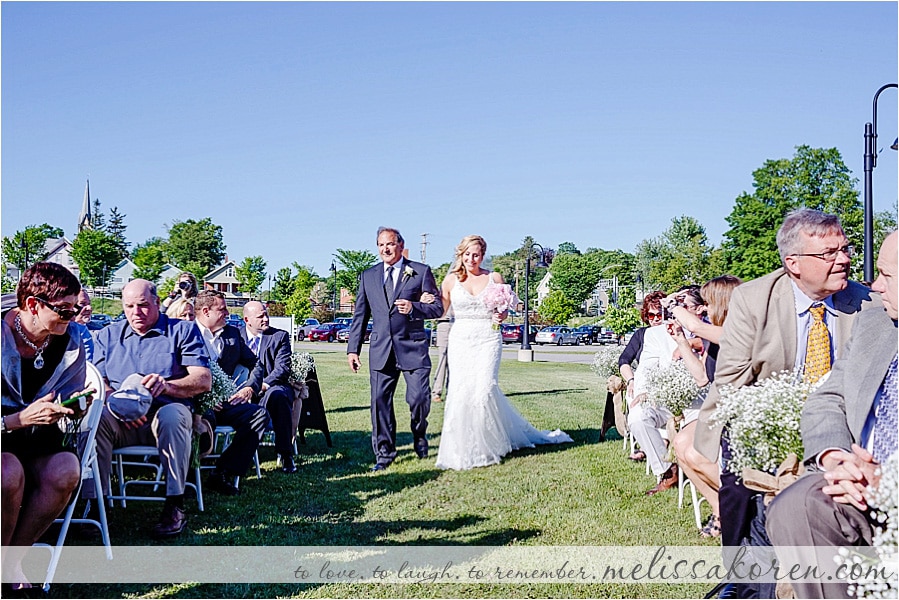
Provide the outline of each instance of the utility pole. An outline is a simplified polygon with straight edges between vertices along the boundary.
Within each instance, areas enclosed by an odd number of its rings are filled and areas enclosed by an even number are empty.
[[[421,252],[420,250],[421,258],[421,262],[427,264],[427,247],[429,243],[427,239],[429,233],[425,233],[421,234],[421,243]]]

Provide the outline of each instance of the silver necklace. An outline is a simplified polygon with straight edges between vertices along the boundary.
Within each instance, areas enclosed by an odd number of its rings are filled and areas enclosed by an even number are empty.
[[[42,355],[43,351],[49,346],[51,336],[48,335],[47,337],[40,347],[34,344],[25,334],[22,328],[20,314],[17,313],[14,321],[16,331],[26,344],[28,346],[36,352],[34,363],[34,368],[38,370],[42,369],[44,365],[44,359]]]

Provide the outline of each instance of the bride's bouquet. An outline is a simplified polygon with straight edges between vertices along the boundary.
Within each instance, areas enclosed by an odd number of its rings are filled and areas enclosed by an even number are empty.
[[[512,290],[511,285],[507,284],[498,284],[490,287],[486,290],[483,299],[485,305],[495,313],[499,313],[507,311],[517,305],[518,301],[517,295]],[[499,324],[493,323],[493,330],[499,330]]]

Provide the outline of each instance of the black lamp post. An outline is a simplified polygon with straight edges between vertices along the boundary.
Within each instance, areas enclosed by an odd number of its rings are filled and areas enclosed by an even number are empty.
[[[874,282],[873,236],[873,204],[872,181],[873,170],[876,166],[877,111],[877,102],[880,95],[886,89],[899,87],[896,83],[883,85],[875,94],[873,101],[873,121],[865,124],[864,182],[864,239],[863,243],[864,269],[864,279],[868,282]],[[895,148],[895,143],[891,148]]]
[[[526,253],[524,303],[524,319],[522,333],[521,350],[530,351],[531,347],[529,339],[529,280],[531,255],[535,246],[540,248],[540,260],[537,262],[536,267],[544,268],[548,267],[545,258],[546,252],[540,244],[532,243],[527,249]]]
[[[330,268],[333,277],[334,287],[332,299],[333,313],[333,317],[332,321],[336,320],[337,302],[337,271],[336,266],[334,261],[332,261]]]

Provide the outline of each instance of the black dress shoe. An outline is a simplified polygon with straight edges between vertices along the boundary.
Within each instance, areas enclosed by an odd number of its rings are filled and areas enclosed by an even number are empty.
[[[235,496],[239,494],[240,490],[229,482],[230,477],[217,471],[215,471],[207,478],[206,487],[211,490],[226,496]]]
[[[424,459],[428,457],[428,453],[429,449],[427,440],[424,438],[415,440],[413,445],[416,454],[420,459]]]
[[[297,473],[298,469],[292,457],[286,457],[282,456],[282,463],[281,472],[288,474]]]

